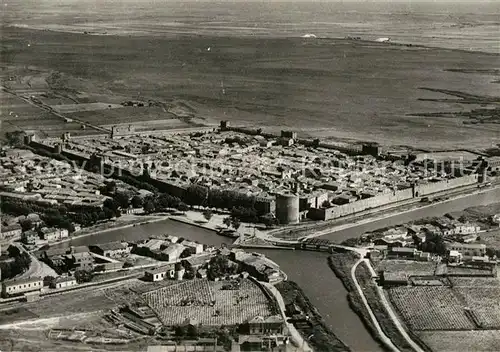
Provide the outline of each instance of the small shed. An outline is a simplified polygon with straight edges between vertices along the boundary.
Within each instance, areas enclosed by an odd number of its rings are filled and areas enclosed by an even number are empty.
[[[392,272],[384,271],[381,276],[382,282],[384,286],[393,286],[408,285],[408,275],[404,272],[399,271],[397,272]]]

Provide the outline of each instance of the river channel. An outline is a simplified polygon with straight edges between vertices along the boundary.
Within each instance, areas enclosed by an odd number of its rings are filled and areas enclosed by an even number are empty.
[[[339,338],[355,351],[382,351],[365,328],[356,314],[349,308],[347,300],[347,291],[328,266],[326,253],[307,252],[287,250],[262,250],[257,250],[274,260],[287,274],[290,280],[297,282]],[[78,246],[118,241],[135,241],[165,234],[170,234],[207,244],[218,246],[232,243],[232,239],[220,236],[213,232],[201,228],[170,220],[146,224],[73,239],[71,241],[54,245],[53,248],[67,248],[71,246]]]
[[[346,290],[327,265],[327,254],[314,252],[283,250],[262,250],[257,250],[275,261],[287,274],[290,280],[297,282],[325,319],[337,336],[354,351],[381,351],[380,347],[367,331],[356,314],[348,306]],[[224,243],[229,245],[233,240],[218,235],[213,232],[201,228],[170,220],[141,225],[73,239],[69,242],[61,243],[53,247],[64,247],[85,245],[122,240],[127,241],[135,241],[165,234],[171,234],[204,243],[219,246]],[[329,234],[323,237],[339,242],[347,238],[358,236],[366,231],[370,231],[383,227],[390,226],[429,216],[435,216],[473,206],[488,204],[500,200],[500,189],[484,193],[468,196],[403,213],[369,223],[357,225],[353,227]]]

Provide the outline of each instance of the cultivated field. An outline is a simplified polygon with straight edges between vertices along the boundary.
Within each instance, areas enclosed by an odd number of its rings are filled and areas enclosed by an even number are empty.
[[[459,301],[450,288],[444,287],[396,287],[388,290],[390,298],[393,303],[411,329],[416,330],[450,330],[475,329],[475,324],[466,316],[463,304]]]
[[[454,287],[453,289],[459,296],[463,298],[467,307],[471,309],[479,324],[483,328],[489,329],[494,328],[500,328],[500,287]]]
[[[430,347],[433,351],[446,352],[466,351],[483,352],[491,352],[500,350],[500,330],[476,330],[472,331],[425,331],[418,334],[425,344]]]
[[[112,109],[123,108],[123,106],[119,104],[111,104],[100,102],[96,102],[92,103],[68,104],[64,104],[50,105],[53,109],[61,113],[67,113],[87,111],[92,111],[90,112],[101,110]]]
[[[427,276],[434,275],[436,268],[437,264],[434,262],[421,262],[401,260],[382,260],[376,268],[376,271],[400,272],[404,272],[410,276]]]
[[[243,280],[240,287],[236,289],[222,289],[231,282],[227,281],[214,282],[200,279],[181,282],[173,285],[143,294],[144,298],[157,313],[164,324],[170,326],[181,324],[188,319],[193,319],[204,325],[233,325],[242,323],[257,316],[267,317],[273,315],[270,309],[270,303],[259,287],[249,280]]]
[[[125,123],[138,123],[147,121],[162,120],[167,120],[178,121],[175,116],[165,111],[160,107],[124,107],[117,109],[107,109],[95,111],[82,111],[65,114],[70,118],[75,118],[92,124],[101,125],[109,125]]]
[[[114,306],[135,300],[140,299],[140,296],[134,294],[129,288],[143,283],[138,280],[129,280],[129,281],[100,288],[93,287],[72,292],[47,296],[40,301],[22,304],[22,306],[15,311],[11,309],[0,311],[0,322],[4,323],[8,323],[12,321],[20,321],[28,319],[39,318],[47,319],[48,318],[65,316],[72,314],[94,312],[113,308]]]
[[[116,37],[34,30],[19,28],[3,28],[0,44],[4,46],[2,60],[8,64],[31,65],[63,73],[79,80],[72,79],[80,86],[89,81],[94,86],[107,89],[115,94],[131,97],[138,95],[162,101],[182,100],[197,108],[196,116],[214,120],[226,118],[234,122],[273,128],[292,127],[301,131],[304,135],[380,141],[384,144],[422,145],[426,147],[465,146],[469,148],[489,146],[500,141],[498,126],[464,125],[459,118],[414,117],[406,115],[412,113],[470,109],[465,104],[418,100],[441,98],[441,93],[418,89],[422,87],[454,90],[484,95],[493,93],[499,87],[480,75],[449,71],[448,69],[491,69],[493,57],[489,54],[425,48],[419,48],[335,39],[272,38],[188,36]],[[78,91],[92,92],[93,90],[74,88]],[[28,47],[25,42],[37,43]]]
[[[487,276],[492,274],[493,270],[494,269],[483,269],[479,268],[463,267],[458,266],[454,267],[449,265],[446,269],[448,275],[470,276]]]
[[[35,131],[42,130],[44,136],[57,136],[66,131],[73,132],[77,131],[81,133],[81,125],[73,122],[69,123],[64,123],[61,118],[55,116],[48,112],[29,104],[20,98],[4,91],[0,91],[0,104],[1,108],[0,121],[0,134],[18,130]]]
[[[476,288],[483,287],[500,287],[500,280],[497,278],[492,278],[472,277],[450,277],[449,279],[453,287],[478,287]]]

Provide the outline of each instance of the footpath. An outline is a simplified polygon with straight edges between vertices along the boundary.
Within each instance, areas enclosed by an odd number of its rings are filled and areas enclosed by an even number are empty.
[[[285,313],[285,304],[283,298],[281,294],[272,284],[262,282],[260,283],[269,289],[276,299],[280,309],[282,317],[285,321],[290,335],[294,345],[298,347],[296,351],[312,352],[313,351],[306,341],[302,337],[293,324],[288,322]],[[294,349],[290,348],[286,351],[291,351]]]

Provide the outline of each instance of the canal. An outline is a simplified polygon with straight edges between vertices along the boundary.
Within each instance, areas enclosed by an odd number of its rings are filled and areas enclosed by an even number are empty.
[[[92,244],[99,244],[117,241],[133,242],[146,239],[152,236],[160,236],[166,234],[182,237],[205,244],[209,244],[219,246],[224,243],[229,245],[234,241],[229,238],[218,235],[211,231],[195,226],[172,220],[167,219],[161,221],[99,233],[86,236],[73,238],[69,241],[56,244],[51,246],[51,248],[68,248],[71,246],[86,246]]]
[[[339,243],[349,238],[357,237],[368,231],[373,231],[381,228],[399,225],[427,217],[441,216],[447,213],[458,211],[471,207],[485,205],[500,201],[500,188],[494,188],[477,194],[467,195],[460,198],[450,200],[414,209],[382,219],[363,224],[356,225],[352,227],[333,232],[320,237],[331,240]]]
[[[327,254],[314,252],[283,250],[257,250],[276,262],[287,274],[289,278],[299,284],[311,301],[317,308],[336,335],[354,351],[382,351],[365,328],[358,317],[349,307],[347,299],[347,292],[340,280],[336,277],[327,264]],[[165,234],[170,234],[207,244],[218,246],[232,243],[232,239],[220,236],[213,232],[194,226],[170,220],[146,224],[73,239],[70,241],[51,246],[55,248],[68,248],[72,246],[79,246],[117,241],[135,241]]]
[[[370,352],[382,350],[375,340],[370,335],[358,317],[349,307],[347,299],[347,291],[328,266],[326,253],[284,250],[257,250],[276,262],[287,274],[289,278],[299,284],[311,301],[317,308],[336,335],[354,351]],[[165,234],[170,234],[217,246],[233,243],[231,239],[220,236],[213,232],[201,228],[170,220],[160,222],[131,227],[73,239],[69,242],[61,243],[53,247],[64,247],[85,245],[122,240],[127,241],[135,241]],[[400,224],[425,217],[438,216],[449,212],[461,210],[473,206],[484,205],[496,202],[500,199],[500,189],[492,189],[491,191],[460,198],[399,214],[383,219],[331,233],[322,237],[339,242],[348,238],[358,236],[365,232],[375,230],[379,228]]]

